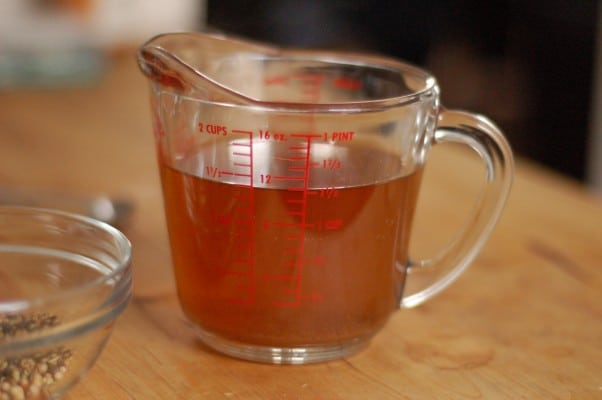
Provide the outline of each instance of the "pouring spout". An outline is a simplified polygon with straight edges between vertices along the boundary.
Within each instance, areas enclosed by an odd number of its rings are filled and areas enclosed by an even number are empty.
[[[258,67],[264,58],[277,55],[278,49],[220,35],[200,33],[170,33],[156,36],[141,46],[137,53],[137,61],[141,71],[150,81],[161,86],[165,90],[169,90],[195,97],[237,104],[254,103],[253,92],[249,93],[249,87],[253,82],[248,77],[254,67]]]

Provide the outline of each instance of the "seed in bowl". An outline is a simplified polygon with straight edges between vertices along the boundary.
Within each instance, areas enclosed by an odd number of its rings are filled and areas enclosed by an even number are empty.
[[[45,388],[62,379],[66,374],[69,362],[73,355],[72,350],[62,346],[55,349],[33,353],[23,356],[0,359],[0,400],[25,400],[39,398]],[[55,315],[43,313],[28,316],[17,314],[0,315],[0,341],[32,333],[58,325],[60,319]]]

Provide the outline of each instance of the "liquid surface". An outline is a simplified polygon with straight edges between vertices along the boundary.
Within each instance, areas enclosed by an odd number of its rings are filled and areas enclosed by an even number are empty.
[[[188,317],[203,329],[229,339],[256,345],[293,346],[312,344],[330,344],[373,335],[396,307],[404,273],[395,269],[395,264],[405,265],[407,261],[407,245],[421,174],[420,169],[404,175],[398,158],[383,151],[363,146],[340,146],[307,152],[274,148],[253,151],[272,151],[269,163],[263,164],[254,156],[252,171],[232,154],[232,143],[224,142],[219,145],[198,148],[172,165],[160,161],[160,167],[174,267],[181,304]]]

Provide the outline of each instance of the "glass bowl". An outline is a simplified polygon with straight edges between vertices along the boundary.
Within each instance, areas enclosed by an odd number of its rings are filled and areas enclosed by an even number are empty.
[[[93,219],[64,212],[42,209],[18,207],[0,207],[0,400],[59,398],[85,374],[95,361],[109,338],[116,318],[126,307],[131,297],[131,245],[123,234],[111,226]]]

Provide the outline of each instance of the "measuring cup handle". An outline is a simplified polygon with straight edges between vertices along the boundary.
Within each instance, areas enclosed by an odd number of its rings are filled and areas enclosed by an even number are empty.
[[[491,121],[482,116],[459,111],[444,110],[440,113],[434,139],[435,144],[451,142],[467,145],[479,154],[484,163],[486,172],[486,184],[482,194],[463,229],[449,245],[434,258],[411,263],[407,270],[406,284],[400,306],[404,308],[412,307],[422,303],[441,291],[457,278],[473,260],[484,245],[498,220],[509,193],[513,178],[514,166],[512,153],[509,145],[502,133]]]

